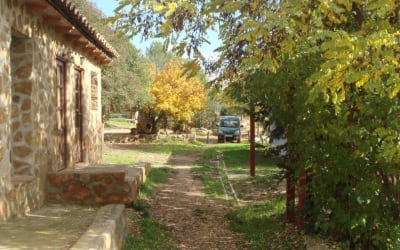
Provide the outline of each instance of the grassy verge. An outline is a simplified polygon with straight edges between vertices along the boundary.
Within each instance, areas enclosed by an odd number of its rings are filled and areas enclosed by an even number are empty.
[[[114,118],[116,119],[111,119],[106,121],[106,126],[109,126],[123,128],[131,128],[135,125],[134,124],[121,118]]]
[[[103,148],[103,163],[118,164],[134,164],[140,162],[144,157],[146,160],[150,160],[147,154],[156,154],[168,156],[181,155],[187,155],[198,152],[202,151],[204,144],[197,142],[186,143],[182,142],[160,140],[156,142],[151,143],[137,144],[105,144]]]
[[[227,215],[230,220],[232,230],[243,233],[252,249],[272,249],[270,250],[277,249],[305,249],[305,245],[303,237],[295,228],[294,226],[285,224],[284,212],[285,208],[285,196],[279,196],[260,204],[237,208]]]
[[[170,234],[168,228],[153,218],[149,217],[148,209],[148,205],[146,201],[152,194],[153,189],[160,183],[166,183],[168,180],[168,174],[171,169],[165,168],[155,168],[150,171],[145,183],[141,186],[141,192],[142,198],[134,203],[131,208],[135,210],[135,212],[131,219],[135,226],[139,225],[139,230],[126,238],[126,241],[122,250],[134,250],[153,249],[157,250],[166,249],[177,249],[172,243]]]
[[[130,215],[132,233],[127,237],[123,248],[124,250],[163,249],[177,249],[172,242],[168,228],[153,218],[149,217],[147,199],[151,197],[153,189],[161,183],[167,182],[171,169],[166,167],[160,168],[152,168],[145,182],[141,188],[141,199],[132,204],[132,212]],[[140,162],[142,158],[149,159],[149,155],[154,154],[167,156],[182,155],[188,155],[195,154],[202,150],[203,144],[197,142],[189,143],[184,143],[171,140],[160,140],[155,142],[147,144],[132,145],[128,144],[113,144],[106,145],[103,149],[103,162],[113,164],[134,164]]]
[[[148,149],[155,153],[167,154],[176,155],[186,155],[201,150],[205,144],[204,144],[200,142],[183,142],[179,141],[175,138],[163,138],[165,139],[160,139],[155,141],[152,143],[147,144],[147,149]]]
[[[170,235],[166,226],[161,224],[157,221],[149,217],[141,218],[139,222],[140,224],[140,232],[138,236],[132,237],[127,237],[123,250],[136,250],[151,249],[158,250],[171,249],[169,250],[175,249],[179,249],[174,246],[170,239]]]
[[[153,168],[149,173],[146,180],[142,186],[141,189],[141,198],[145,200],[149,198],[152,194],[153,189],[159,184],[162,183],[166,183],[168,180],[168,172],[171,170],[167,168]]]
[[[195,172],[204,183],[206,193],[212,197],[221,198],[223,194],[222,186],[219,179],[216,178],[218,170],[216,161],[209,162],[217,158],[217,154],[222,153],[228,175],[241,175],[241,178],[235,179],[230,179],[239,198],[247,205],[234,207],[227,217],[230,221],[232,229],[245,235],[246,240],[252,249],[304,249],[304,241],[302,235],[293,228],[285,225],[284,213],[285,211],[285,196],[277,192],[279,181],[282,176],[281,170],[277,167],[275,159],[265,157],[261,146],[256,148],[256,177],[249,177],[249,144],[233,144],[227,143],[216,145],[205,150],[203,157],[203,165],[194,169]]]
[[[205,158],[211,158],[216,157],[217,153],[221,152],[226,165],[230,173],[239,174],[249,174],[249,144],[245,144],[219,144],[216,146],[208,149],[205,153]],[[255,159],[256,165],[256,176],[263,176],[266,174],[279,174],[280,170],[276,165],[276,161],[272,158],[268,158],[264,156],[264,148],[261,146],[257,146],[256,149]]]
[[[110,154],[117,155],[118,160],[131,161],[139,154],[149,155],[155,153],[163,155],[187,155],[203,153],[202,161],[192,169],[196,175],[205,185],[205,193],[214,198],[224,198],[224,192],[219,177],[219,170],[217,166],[216,157],[219,152],[223,153],[228,174],[248,175],[241,178],[230,180],[234,187],[239,197],[247,205],[233,207],[231,212],[227,216],[230,221],[232,229],[245,235],[247,241],[252,249],[304,249],[303,237],[292,228],[285,225],[284,215],[285,205],[284,195],[275,192],[281,175],[280,169],[276,165],[274,159],[264,157],[263,148],[256,148],[256,177],[249,177],[249,145],[244,143],[229,143],[213,145],[206,145],[199,143],[181,143],[170,141],[159,141],[158,143],[144,144],[131,149],[132,145],[114,147],[110,146]],[[166,227],[148,216],[146,200],[145,199],[135,203],[134,207],[139,215],[136,224],[140,226],[138,232],[130,236],[127,241],[124,249],[176,249],[171,240]],[[149,176],[142,188],[143,197],[150,197],[152,191],[157,184],[167,181],[170,168],[156,168],[151,171]]]
[[[219,173],[217,161],[217,155],[222,153],[228,175],[241,175],[241,178],[233,179],[230,181],[236,188],[243,191],[238,193],[239,198],[244,199],[246,194],[253,191],[263,189],[267,191],[274,189],[279,181],[282,177],[282,170],[277,167],[275,159],[264,157],[263,147],[256,147],[256,177],[249,177],[250,168],[249,165],[249,144],[239,144],[227,143],[225,144],[219,144],[206,149],[203,154],[203,165],[196,167],[193,170],[197,175],[205,184],[205,190],[207,194],[213,197],[222,197],[223,191],[220,181],[217,177]],[[225,181],[226,176],[222,176]],[[250,188],[250,190],[245,190],[246,188]]]
[[[198,166],[193,166],[192,170],[195,174],[195,178],[196,178],[202,181],[205,187],[204,190],[205,194],[213,198],[223,198],[225,195],[224,190],[219,179],[218,178],[218,170],[216,166],[204,165],[196,165]]]
[[[127,146],[122,145],[122,146],[118,148],[118,146],[111,144],[104,144],[103,149],[102,162],[106,164],[134,164],[139,162],[139,155],[135,153],[135,154],[132,153]]]
[[[149,217],[147,199],[150,198],[155,187],[161,183],[167,183],[170,171],[174,171],[167,167],[160,168],[152,168],[145,182],[141,187],[141,199],[134,203],[131,208],[135,211],[131,214],[132,226],[132,233],[128,236],[124,245],[124,250],[163,249],[177,249],[172,242],[168,228],[153,218]],[[104,146],[103,162],[107,163],[128,164],[133,164],[139,162],[144,156],[148,159],[150,154],[155,154],[168,156],[179,155],[189,155],[201,150],[203,145],[200,143],[184,143],[168,140],[161,140],[150,144],[128,145],[130,144],[108,145]]]

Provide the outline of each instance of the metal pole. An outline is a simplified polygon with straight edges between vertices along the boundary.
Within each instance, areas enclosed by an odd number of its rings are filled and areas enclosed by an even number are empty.
[[[298,203],[298,207],[299,215],[297,219],[297,225],[300,230],[303,230],[306,222],[305,221],[305,202],[306,196],[307,176],[307,172],[305,171],[303,171],[300,176],[299,181]]]
[[[293,223],[295,220],[295,186],[293,177],[294,177],[292,173],[290,171],[287,173],[286,180],[286,221],[289,222]]]
[[[255,116],[255,109],[253,105],[250,108],[250,139],[249,137],[250,145],[250,176],[254,177],[255,175]]]

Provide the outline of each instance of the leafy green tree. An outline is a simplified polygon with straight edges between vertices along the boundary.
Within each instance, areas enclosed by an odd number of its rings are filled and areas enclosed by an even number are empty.
[[[218,124],[218,119],[222,106],[218,100],[209,93],[207,95],[207,101],[203,110],[194,114],[193,121],[195,127],[200,128],[215,129],[217,124]]]
[[[269,120],[279,128],[287,139],[285,165],[296,177],[306,170],[313,174],[309,199],[313,205],[310,209],[309,220],[310,229],[335,235],[341,239],[348,239],[352,248],[377,248],[382,249],[398,247],[398,218],[400,213],[398,176],[400,159],[400,130],[398,94],[400,89],[399,2],[392,0],[283,1],[193,0],[179,2],[173,1],[160,2],[136,0],[121,2],[116,17],[123,32],[139,33],[146,37],[167,37],[167,41],[180,53],[194,54],[196,60],[202,60],[197,48],[205,41],[206,30],[218,25],[220,38],[224,42],[219,49],[221,58],[209,68],[217,71],[220,81],[216,83],[239,101],[252,104],[263,103],[270,116]]]
[[[173,53],[167,51],[164,47],[162,43],[158,41],[156,41],[151,44],[149,48],[146,49],[146,58],[150,64],[154,64],[156,72],[160,72],[167,64],[169,62],[174,60],[175,61],[179,60],[178,56],[177,58]]]
[[[114,59],[112,63],[104,66],[102,70],[102,102],[103,112],[105,116],[115,113],[129,114],[133,110],[151,101],[152,97],[149,93],[149,89],[151,82],[147,70],[147,62],[141,54],[139,50],[132,44],[127,36],[109,26],[103,13],[92,3],[85,0],[73,0],[72,2],[79,8],[81,12],[89,21],[92,26],[107,39],[118,52],[120,56]]]

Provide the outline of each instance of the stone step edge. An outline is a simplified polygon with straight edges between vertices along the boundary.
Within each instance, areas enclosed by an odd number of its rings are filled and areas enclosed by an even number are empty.
[[[109,204],[101,207],[97,212],[94,221],[88,229],[70,249],[71,250],[96,250],[121,249],[127,232],[127,217],[125,212],[124,214],[125,205],[121,204]]]

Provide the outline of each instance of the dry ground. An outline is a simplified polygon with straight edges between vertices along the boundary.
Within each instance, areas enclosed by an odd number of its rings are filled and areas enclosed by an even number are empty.
[[[193,155],[184,157],[175,157],[169,161],[173,168],[168,183],[160,185],[154,192],[152,197],[149,201],[150,207],[150,215],[158,220],[169,228],[172,234],[172,239],[180,249],[249,249],[245,244],[242,236],[230,230],[228,220],[225,216],[230,206],[222,200],[215,200],[207,198],[202,191],[203,185],[201,181],[194,178],[191,172],[190,167],[196,163],[197,157]]]
[[[196,179],[191,171],[191,167],[196,164],[202,153],[198,152],[187,156],[179,156],[175,155],[167,157],[162,154],[149,154],[147,160],[151,162],[154,166],[166,164],[170,167],[168,182],[163,184],[159,184],[153,191],[152,196],[145,202],[148,203],[148,211],[151,217],[157,220],[162,224],[166,226],[171,235],[172,244],[181,249],[199,249],[206,250],[216,249],[221,250],[250,249],[245,243],[243,236],[230,230],[229,225],[229,220],[225,217],[231,207],[228,201],[212,199],[205,196],[203,190],[204,186],[200,180]],[[130,222],[130,227],[132,227],[133,234],[139,234],[138,224]],[[128,148],[135,150],[140,148],[140,145],[132,145]],[[141,158],[146,156],[139,156]]]
[[[203,183],[195,177],[190,168],[200,159],[202,152],[198,152],[190,155],[183,156],[152,153],[142,151],[143,154],[138,153],[138,159],[150,161],[153,166],[162,166],[166,164],[170,167],[168,183],[160,184],[153,191],[152,197],[145,201],[149,204],[148,211],[150,216],[166,226],[171,234],[171,243],[179,249],[185,250],[188,249],[217,250],[252,249],[247,245],[243,236],[231,230],[229,226],[229,221],[226,217],[232,207],[229,201],[218,199],[212,199],[206,196],[203,191]],[[251,190],[241,198],[242,205],[247,205],[265,201],[272,197],[283,193],[285,188],[284,182],[270,190],[247,183],[242,183],[239,189],[244,190]],[[324,250],[329,249],[318,239],[306,238],[307,249],[318,250]],[[132,144],[129,146],[125,145],[123,148],[131,150],[140,150],[140,144]],[[138,223],[130,223],[134,235],[139,234],[139,230]],[[284,232],[284,235],[290,236],[291,232]],[[292,227],[287,228],[290,231]]]
[[[199,180],[194,179],[188,164],[186,156],[182,165],[179,158],[175,159],[174,169],[168,183],[160,185],[154,193],[153,197],[149,202],[151,216],[158,219],[170,229],[172,233],[172,239],[180,249],[247,249],[241,236],[231,231],[227,220],[225,217],[229,205],[220,200],[212,200],[205,197],[202,191],[203,185]]]

